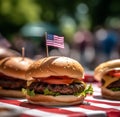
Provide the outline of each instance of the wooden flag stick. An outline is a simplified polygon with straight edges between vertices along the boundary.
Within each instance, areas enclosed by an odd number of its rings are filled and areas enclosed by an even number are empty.
[[[48,57],[49,56],[48,53],[48,45],[46,43],[46,56]],[[47,32],[45,32],[45,38],[47,42]]]
[[[23,61],[24,59],[25,52],[24,47],[22,47],[22,57]]]
[[[48,53],[48,45],[46,45],[46,56],[48,57],[49,56]]]

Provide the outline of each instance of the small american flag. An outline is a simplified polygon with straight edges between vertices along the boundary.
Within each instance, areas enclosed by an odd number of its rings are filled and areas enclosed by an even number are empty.
[[[47,34],[46,43],[46,45],[51,46],[62,48],[64,48],[64,37],[63,36],[59,36],[51,34]]]

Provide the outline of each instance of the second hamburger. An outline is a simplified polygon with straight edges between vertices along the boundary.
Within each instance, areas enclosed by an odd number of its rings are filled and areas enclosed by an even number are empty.
[[[10,97],[21,98],[25,97],[25,94],[24,96],[21,90],[22,88],[26,88],[26,81],[27,81],[25,77],[25,74],[28,68],[33,62],[34,61],[30,59],[25,57],[24,59],[21,57],[9,57],[2,59],[0,62],[0,96],[6,97]]]
[[[117,60],[113,60],[107,61],[103,63],[102,63],[95,68],[94,75],[95,79],[101,82],[101,93],[103,98],[105,98],[113,100],[120,100],[120,59],[115,59]]]

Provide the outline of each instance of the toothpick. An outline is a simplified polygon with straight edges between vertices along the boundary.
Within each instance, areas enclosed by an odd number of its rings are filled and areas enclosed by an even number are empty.
[[[49,56],[48,53],[48,45],[46,45],[46,56],[48,57]],[[45,38],[47,41],[47,32],[45,32]]]
[[[25,52],[24,47],[22,47],[22,60],[24,60],[24,58]]]

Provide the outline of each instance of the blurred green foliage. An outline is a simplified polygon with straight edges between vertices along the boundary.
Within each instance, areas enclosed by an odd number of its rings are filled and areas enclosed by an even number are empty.
[[[9,34],[17,32],[21,26],[28,22],[39,21],[40,19],[39,15],[41,10],[40,7],[41,9],[40,5],[36,4],[33,0],[0,0],[0,32],[2,32],[4,34]]]
[[[48,22],[52,24],[57,25],[65,36],[66,36],[69,41],[71,37],[72,37],[74,33],[78,28],[82,28],[93,29],[97,26],[100,25],[107,25],[118,26],[119,22],[120,12],[120,6],[119,8],[120,1],[118,0],[72,0],[74,1],[66,0],[0,0],[0,31],[3,35],[8,36],[12,35],[18,32],[21,28],[23,26],[27,23],[38,22]]]

